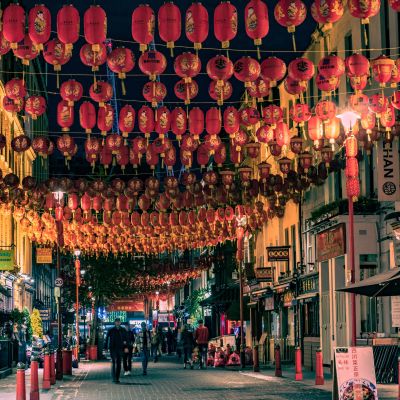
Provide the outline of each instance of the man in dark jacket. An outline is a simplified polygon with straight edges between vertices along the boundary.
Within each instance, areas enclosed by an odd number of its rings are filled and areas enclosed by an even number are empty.
[[[105,344],[105,349],[110,351],[110,355],[112,360],[112,379],[114,383],[120,383],[119,378],[120,378],[121,366],[122,359],[124,346],[127,344],[126,329],[121,328],[121,322],[120,318],[116,318],[114,322],[115,326],[108,331]]]
[[[132,361],[133,347],[135,340],[134,334],[132,330],[130,328],[128,324],[126,328],[127,329],[126,336],[126,344],[124,347],[123,362],[124,372],[124,376],[131,375],[132,365]]]

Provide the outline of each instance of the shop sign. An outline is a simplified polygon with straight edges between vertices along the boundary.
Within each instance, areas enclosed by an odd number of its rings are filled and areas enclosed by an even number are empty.
[[[400,171],[398,145],[397,145],[396,141],[391,142],[387,142],[383,140],[379,140],[377,145],[378,149],[377,154],[377,177],[378,197],[378,201],[400,201]]]
[[[286,291],[283,295],[283,303],[284,307],[291,307],[294,299],[293,292],[291,291]]]
[[[39,264],[50,264],[53,262],[52,255],[52,248],[42,247],[40,248],[36,248],[36,263]]]
[[[267,267],[263,267],[255,268],[255,276],[258,282],[272,282],[273,278],[273,271],[272,267],[268,266]]]
[[[343,347],[339,348],[335,348],[334,355],[334,389],[333,398],[340,400],[362,400],[366,399],[373,400],[378,400],[376,380],[372,347]]]
[[[107,307],[107,311],[118,311],[137,312],[143,312],[144,310],[144,303],[143,301],[133,300],[115,300],[111,305]]]
[[[289,262],[290,250],[290,246],[274,246],[270,247],[267,247],[267,253],[268,261],[284,261]]]
[[[116,318],[121,318],[119,319],[123,322],[126,322],[127,320],[127,312],[121,311],[109,311],[111,312],[107,312],[104,319],[104,322],[108,323],[112,323],[114,322]]]
[[[342,223],[332,228],[321,232],[317,234],[317,261],[319,262],[323,261],[340,256],[346,253],[345,223]]]
[[[10,271],[14,269],[14,251],[13,249],[3,250],[5,249],[0,249],[0,271]]]
[[[273,311],[275,309],[275,305],[274,296],[269,296],[264,299],[265,309],[267,311]]]
[[[392,327],[397,328],[395,327],[399,328],[400,326],[400,296],[392,296],[391,299],[391,311]]]
[[[41,318],[43,322],[48,321],[50,321],[50,309],[39,309],[39,313]]]
[[[314,275],[314,276],[302,278],[300,282],[300,294],[306,294],[316,292],[318,292],[318,275]]]

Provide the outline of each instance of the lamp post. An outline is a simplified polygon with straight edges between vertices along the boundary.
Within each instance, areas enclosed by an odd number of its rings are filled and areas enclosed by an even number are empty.
[[[168,329],[170,329],[170,281],[168,281],[167,284],[167,301],[168,317]]]
[[[348,146],[346,142],[346,155],[348,161],[351,158],[355,158],[357,154],[357,143],[354,136],[353,128],[360,117],[358,114],[350,110],[346,110],[337,116],[341,121],[347,137],[346,141],[354,146]],[[349,229],[349,263],[351,275],[351,283],[355,283],[355,262],[354,239],[354,217],[353,196],[357,197],[357,193],[352,191],[349,184],[347,186],[347,191],[349,215],[349,219],[348,223]],[[352,346],[356,346],[356,338],[357,334],[356,325],[356,298],[354,292],[351,295],[351,316],[352,320],[351,343]],[[349,182],[350,176],[346,170],[346,176]],[[358,167],[357,169],[357,176],[352,178],[356,178],[358,183]]]
[[[81,253],[80,249],[75,249],[74,252],[75,258],[75,262],[76,284],[76,339],[77,357],[78,363],[80,359],[80,338],[79,317],[79,289],[81,281],[81,275],[80,277],[81,272],[80,267],[80,261],[79,256],[80,258]]]
[[[57,256],[56,267],[57,277],[60,277],[60,248],[63,244],[63,224],[62,226],[64,199],[64,192],[60,190],[57,190],[52,193],[56,202],[55,213],[57,236],[57,243],[56,247],[57,251]],[[57,320],[58,332],[56,358],[56,379],[61,380],[63,379],[63,367],[62,344],[62,329],[61,306],[61,288],[56,292],[55,290],[55,296],[57,307]]]

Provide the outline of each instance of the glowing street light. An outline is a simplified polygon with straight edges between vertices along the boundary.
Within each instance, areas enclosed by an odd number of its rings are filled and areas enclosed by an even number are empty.
[[[336,117],[340,119],[346,134],[347,134],[352,131],[357,122],[357,120],[361,118],[360,115],[351,110],[345,110],[340,114],[336,116]]]

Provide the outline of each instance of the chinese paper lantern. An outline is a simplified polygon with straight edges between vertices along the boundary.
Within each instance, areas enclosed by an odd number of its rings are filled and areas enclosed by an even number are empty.
[[[86,139],[84,145],[86,158],[94,168],[95,163],[98,159],[101,151],[101,145],[100,140],[94,137],[90,138]]]
[[[311,6],[311,12],[313,19],[320,24],[324,25],[323,29],[324,33],[332,28],[332,24],[336,22],[343,16],[345,3],[341,0],[315,0]]]
[[[133,131],[134,126],[135,122],[135,111],[131,105],[125,105],[121,109],[120,108],[118,125],[123,137],[127,138],[129,133]]]
[[[223,119],[224,130],[227,132],[231,139],[232,138],[233,138],[236,132],[239,130],[240,126],[240,118],[239,113],[235,107],[231,106],[229,106],[224,110]]]
[[[122,94],[124,95],[126,94],[126,90],[124,82],[126,78],[126,74],[130,72],[134,68],[135,64],[135,58],[133,53],[131,50],[124,47],[117,47],[110,52],[107,56],[107,64],[110,70],[118,74],[118,78],[121,80]]]
[[[123,145],[123,141],[122,136],[114,133],[106,136],[105,143],[105,147],[110,151],[112,155],[117,155]]]
[[[84,12],[84,36],[87,43],[91,45],[92,49],[95,53],[100,51],[100,44],[105,42],[107,35],[107,17],[104,9],[97,5],[92,5]]]
[[[158,13],[158,27],[160,38],[167,43],[167,48],[171,49],[171,57],[173,54],[174,42],[178,41],[180,37],[181,33],[181,13],[179,7],[172,2],[166,2],[159,8]]]
[[[23,40],[25,35],[25,12],[22,6],[17,3],[11,3],[4,9],[2,21],[2,29],[4,37],[10,44],[11,49],[17,49],[17,43]]]
[[[289,129],[286,123],[282,121],[281,121],[276,124],[275,132],[274,130],[274,136],[277,143],[281,147],[289,145],[290,142]]]
[[[44,97],[42,96],[30,96],[26,101],[25,105],[25,109],[26,113],[30,115],[32,119],[36,119],[40,116],[44,114],[46,110],[46,101]]]
[[[395,61],[383,55],[371,60],[371,67],[374,79],[379,83],[381,87],[385,87],[387,82],[389,82],[392,76],[392,71],[395,65]]]
[[[274,139],[274,131],[272,127],[267,125],[261,125],[257,130],[256,134],[257,140],[261,143],[269,143],[270,141]]]
[[[138,114],[138,122],[139,130],[144,134],[147,139],[150,137],[150,133],[153,131],[155,123],[153,110],[150,107],[146,106],[142,106],[139,110],[137,116]]]
[[[175,107],[171,114],[171,131],[175,134],[178,141],[180,141],[187,128],[187,123],[186,112],[180,107]]]
[[[146,51],[142,53],[139,59],[139,67],[141,71],[145,74],[149,76],[150,80],[156,80],[156,76],[162,74],[165,70],[167,64],[165,56],[160,52],[153,50],[149,50],[151,51]]]
[[[53,39],[44,44],[43,56],[46,62],[53,65],[55,71],[60,71],[62,65],[66,64],[71,58],[71,54],[67,53],[65,45],[57,39]]]
[[[69,55],[72,52],[73,44],[78,41],[79,37],[80,27],[80,16],[78,10],[71,4],[63,5],[59,10],[57,14],[57,34],[59,41],[65,45],[66,51]]]
[[[223,105],[223,102],[229,99],[233,93],[233,89],[231,83],[228,81],[224,82],[223,86],[218,85],[216,81],[211,81],[209,87],[209,94],[212,99],[216,101],[219,106]]]
[[[10,49],[10,42],[9,42],[5,39],[3,31],[0,32],[0,60],[2,56],[8,53]]]
[[[155,125],[154,130],[158,133],[160,138],[163,138],[168,131],[169,131],[171,122],[171,117],[170,112],[167,107],[163,106],[156,110],[155,119]]]
[[[260,116],[258,111],[257,108],[248,106],[243,108],[242,108],[239,113],[240,119],[240,123],[246,127],[250,127],[254,125],[259,122]]]
[[[261,143],[251,142],[245,145],[246,152],[248,156],[252,159],[254,159],[258,158],[260,151]]]
[[[167,166],[168,170],[172,170],[172,169],[176,163],[176,151],[175,147],[171,147],[165,152],[164,163]]]
[[[299,81],[287,76],[285,80],[284,81],[284,87],[287,92],[288,93],[292,95],[302,95],[307,89],[307,81]]]
[[[245,86],[246,87],[250,86],[250,82],[255,81],[259,77],[261,69],[260,64],[254,59],[250,57],[246,56],[239,59],[234,63],[234,75],[239,81],[244,82]]]
[[[132,36],[135,41],[139,43],[141,52],[145,51],[148,45],[154,40],[155,20],[155,15],[153,10],[150,6],[146,4],[142,4],[135,8],[132,14],[132,24],[131,28]]]
[[[174,69],[176,74],[180,77],[184,79],[185,83],[190,83],[192,78],[198,75],[201,69],[201,62],[199,56],[195,54],[191,53],[185,52],[176,57],[174,63]]]
[[[215,152],[220,146],[222,142],[220,137],[216,135],[212,135],[208,134],[210,135],[206,135],[204,139],[204,143],[210,155],[211,155],[215,154]]]
[[[377,93],[369,97],[369,106],[368,106],[370,111],[375,113],[377,118],[380,118],[381,114],[387,109],[388,103],[388,99],[381,93]]]
[[[321,58],[318,64],[318,73],[328,79],[332,78],[336,78],[343,75],[345,71],[345,64],[342,58],[338,56],[334,55],[329,55]]]
[[[395,91],[392,95],[390,99],[390,103],[392,104],[395,109],[400,110],[400,91]]]
[[[185,31],[187,39],[193,43],[195,49],[201,49],[203,43],[206,39],[208,35],[209,27],[208,10],[200,3],[194,3],[186,10],[185,21]]]
[[[2,104],[4,110],[11,113],[19,113],[24,107],[24,100],[23,98],[19,98],[14,100],[4,95]]]
[[[391,8],[395,11],[400,12],[400,4],[399,0],[389,0],[389,4]]]
[[[145,84],[142,91],[143,96],[147,101],[151,102],[153,108],[157,107],[158,103],[162,102],[165,97],[167,93],[167,90],[165,86],[162,82],[156,81],[150,81]]]
[[[284,78],[287,69],[284,61],[276,57],[267,57],[261,64],[261,77],[264,79],[269,81],[271,87],[275,87],[278,81],[282,80]]]
[[[277,123],[282,120],[283,116],[283,110],[278,106],[274,105],[270,105],[265,107],[264,107],[262,112],[263,118],[265,123],[269,125],[270,125],[274,130]]]
[[[181,147],[180,150],[180,158],[182,165],[186,168],[184,169],[189,169],[192,167],[193,161],[193,154],[191,151],[187,150],[186,150]]]
[[[376,118],[374,113],[369,112],[365,112],[361,114],[361,124],[362,128],[366,130],[367,136],[370,142],[371,138],[372,129],[374,129],[376,122]]]
[[[303,82],[308,81],[314,76],[315,70],[314,65],[312,61],[306,58],[302,57],[303,58],[297,58],[289,63],[288,70],[288,76],[296,81]]]
[[[156,169],[154,168],[158,165],[159,159],[159,157],[157,153],[155,153],[151,146],[149,146],[146,152],[146,162],[150,167],[152,169]]]
[[[361,114],[368,112],[369,106],[369,99],[367,95],[363,94],[354,94],[356,95],[351,95],[349,99],[349,104],[352,110],[354,110],[356,113]]]
[[[221,118],[220,111],[218,108],[212,107],[211,108],[207,110],[205,120],[205,128],[208,134],[213,135],[219,135],[219,134],[221,130]]]
[[[44,158],[48,157],[47,156],[46,154],[48,149],[50,145],[50,143],[49,139],[43,136],[40,136],[33,138],[31,146],[35,153],[36,153]]]
[[[63,100],[67,101],[69,106],[73,106],[75,102],[78,102],[82,97],[83,93],[83,89],[82,84],[74,79],[70,79],[68,80],[63,82],[60,87],[60,94]]]
[[[315,107],[315,112],[317,116],[322,120],[320,121],[326,122],[330,120],[336,116],[336,106],[334,102],[327,100],[320,100]]]
[[[369,75],[369,71],[370,65],[368,60],[365,56],[356,53],[352,55],[345,58],[345,63],[346,73],[348,77],[356,77],[367,76]]]
[[[107,104],[103,107],[98,108],[97,121],[97,125],[103,136],[112,129],[114,121],[114,111],[111,105]]]
[[[198,83],[193,80],[190,81],[192,82],[185,83],[184,79],[180,79],[174,86],[174,92],[177,97],[182,100],[183,100],[186,105],[190,104],[190,100],[197,96],[198,92]]]
[[[68,157],[70,153],[73,149],[75,145],[74,140],[71,136],[67,134],[63,134],[63,135],[57,138],[57,149],[61,152],[64,157]]]
[[[39,52],[37,48],[33,43],[29,36],[27,35],[26,34],[23,40],[17,44],[17,48],[13,50],[14,55],[18,58],[21,59],[22,64],[25,65],[29,65],[30,61],[38,56]]]
[[[397,86],[400,82],[400,69],[399,71],[400,63],[400,59],[397,59],[392,69],[390,83],[391,88],[397,88]]]
[[[217,40],[221,42],[222,49],[229,48],[229,42],[235,38],[237,33],[238,22],[237,11],[236,7],[229,2],[222,2],[215,7],[214,12],[214,33]]]
[[[323,127],[321,119],[317,116],[312,116],[308,122],[307,129],[308,135],[310,139],[311,140],[315,143],[322,139],[323,137]]]
[[[335,117],[331,119],[325,124],[325,138],[329,140],[329,143],[333,145],[338,138],[340,134],[340,120]]]
[[[93,72],[98,71],[100,66],[106,62],[107,58],[107,53],[105,45],[101,43],[98,47],[98,51],[93,51],[92,45],[88,44],[83,45],[80,50],[80,57],[83,64],[87,66],[90,66]]]
[[[334,91],[339,87],[340,81],[338,77],[334,77],[328,78],[320,74],[317,74],[316,78],[316,82],[317,88],[323,92],[323,95],[328,94],[328,95],[333,91]]]
[[[195,140],[198,140],[200,135],[203,133],[204,129],[204,113],[200,108],[196,107],[195,107],[190,110],[188,119],[189,129],[190,134],[194,137]]]
[[[385,128],[386,132],[391,132],[391,131],[395,124],[396,120],[396,118],[394,108],[391,104],[389,104],[384,112],[383,111],[380,117],[380,121],[381,125]]]
[[[289,112],[290,113],[290,117],[294,122],[300,126],[304,126],[304,123],[308,121],[311,117],[311,112],[309,108],[308,104],[295,103],[291,108]]]
[[[290,147],[291,151],[295,154],[300,154],[303,149],[303,140],[301,137],[295,136],[290,139]]]
[[[267,35],[269,31],[269,27],[268,10],[267,5],[261,0],[250,0],[247,4],[245,8],[245,27],[247,35],[252,39],[257,47],[258,51],[258,58],[260,58],[259,51],[259,47],[262,43],[262,39]]]
[[[266,80],[261,77],[260,77],[255,80],[256,81],[251,82],[249,87],[247,89],[248,94],[254,99],[257,99],[257,101],[261,102],[265,99],[263,98],[268,96],[270,92],[270,81]]]
[[[353,199],[354,202],[358,197],[360,194],[360,186],[358,177],[353,177],[355,178],[349,177],[346,180],[346,192],[347,196]]]
[[[28,16],[28,34],[31,40],[38,50],[43,50],[43,44],[49,40],[51,31],[51,15],[49,9],[42,4],[40,5],[36,5],[30,9]]]
[[[94,106],[91,102],[87,101],[86,101],[81,104],[81,105],[79,109],[79,115],[80,125],[84,130],[85,128],[85,133],[86,133],[90,134],[95,126],[96,124],[96,110]]]
[[[234,144],[237,151],[241,151],[248,142],[249,140],[247,133],[242,129],[239,129],[235,134],[234,138],[233,139],[233,144]]]
[[[63,100],[62,100],[58,103],[57,108],[57,122],[60,127],[61,127],[63,132],[68,131],[69,131],[71,126],[73,125],[74,119],[74,111],[73,107],[69,106],[67,101]]]
[[[197,157],[197,163],[201,166],[199,167],[203,168],[208,164],[210,155],[209,156],[209,151],[205,143],[202,143],[198,148],[196,155]]]
[[[360,18],[362,24],[369,24],[369,18],[370,18],[378,14],[380,9],[380,0],[349,0],[348,5],[349,11],[352,16],[356,18]]]
[[[28,136],[24,135],[21,135],[14,137],[11,142],[11,147],[15,152],[20,153],[27,151],[30,148],[31,144],[31,140]]]
[[[101,80],[94,83],[90,86],[89,93],[91,99],[99,104],[99,107],[104,107],[106,102],[110,101],[113,95],[113,89],[110,83]]]
[[[217,55],[209,60],[207,64],[207,74],[212,80],[216,81],[218,85],[222,86],[224,82],[231,78],[234,72],[234,69],[232,61],[226,57],[222,55]]]

